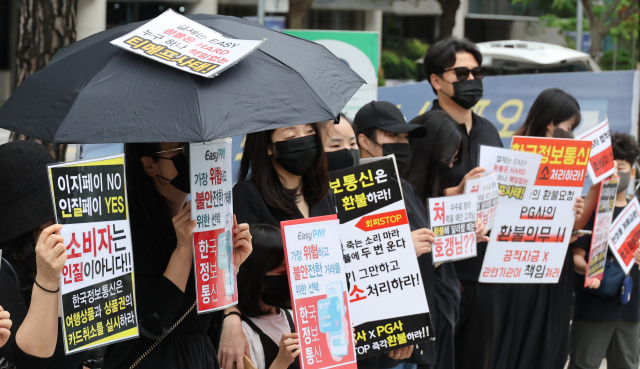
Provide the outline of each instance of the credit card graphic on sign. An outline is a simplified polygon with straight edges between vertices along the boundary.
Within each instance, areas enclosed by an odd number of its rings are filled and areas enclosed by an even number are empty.
[[[327,285],[327,298],[318,301],[319,323],[320,332],[325,333],[329,333],[330,343],[330,349],[332,356],[341,357],[347,355],[348,351],[348,342],[343,323],[343,319],[345,315],[344,292],[342,282],[338,281]]]

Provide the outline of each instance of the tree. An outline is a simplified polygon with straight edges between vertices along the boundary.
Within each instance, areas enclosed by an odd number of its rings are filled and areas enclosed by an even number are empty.
[[[618,26],[624,21],[628,21],[634,14],[636,26],[638,22],[637,16],[639,9],[640,0],[610,0],[608,5],[598,5],[594,0],[581,0],[586,15],[589,21],[589,28],[591,39],[590,55],[599,61],[602,45],[602,41],[607,34],[613,29]]]
[[[455,25],[455,20],[457,11],[460,5],[460,0],[437,0],[441,7],[442,14],[440,18],[439,30],[439,34],[438,39],[441,40],[448,38],[452,36],[452,32]]]
[[[76,20],[77,0],[19,0],[19,25],[16,70],[16,86],[20,85],[25,78],[46,66],[56,52],[63,47],[76,41]],[[34,139],[36,141],[40,142],[49,150],[56,160],[61,161],[65,160],[67,144],[53,144]],[[10,140],[27,140],[32,138],[16,133],[12,133]]]

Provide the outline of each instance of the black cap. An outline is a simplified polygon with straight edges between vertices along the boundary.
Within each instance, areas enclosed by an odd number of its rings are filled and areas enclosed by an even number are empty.
[[[12,239],[36,228],[54,219],[54,212],[49,183],[47,165],[56,162],[47,149],[42,145],[33,141],[13,141],[0,146],[0,210],[0,223],[4,227],[0,235],[0,244]]]
[[[373,128],[377,128],[384,131],[395,133],[409,133],[409,136],[419,138],[426,136],[427,132],[427,128],[422,125],[407,123],[403,115],[396,105],[385,101],[372,101],[361,108],[354,117],[354,125],[358,133]]]

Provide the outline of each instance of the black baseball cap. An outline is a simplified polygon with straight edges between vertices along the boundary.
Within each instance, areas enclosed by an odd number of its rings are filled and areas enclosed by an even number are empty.
[[[427,127],[422,125],[406,123],[404,116],[396,105],[386,101],[372,101],[361,108],[356,114],[353,122],[358,134],[363,131],[374,128],[393,133],[409,133],[410,137],[420,138],[427,135]]]

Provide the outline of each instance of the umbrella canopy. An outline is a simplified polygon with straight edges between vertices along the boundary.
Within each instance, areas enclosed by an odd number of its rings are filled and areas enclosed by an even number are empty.
[[[46,67],[24,80],[0,109],[0,127],[36,138],[56,143],[176,142],[197,142],[281,127],[333,119],[365,81],[321,45],[265,28],[259,24],[234,17],[197,14],[189,18],[228,37],[253,40],[267,39],[257,50],[218,76],[211,79],[184,72],[114,46],[109,42],[134,30],[147,22],[132,23],[96,34],[60,50]]]

